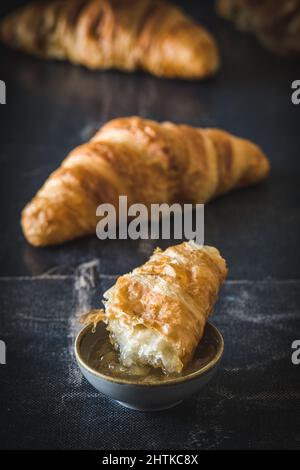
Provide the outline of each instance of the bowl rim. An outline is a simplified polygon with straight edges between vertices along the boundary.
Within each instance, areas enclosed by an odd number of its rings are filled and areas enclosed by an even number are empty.
[[[192,381],[204,375],[216,367],[222,358],[224,351],[224,340],[222,335],[216,326],[207,321],[206,326],[208,325],[211,327],[218,339],[218,346],[217,353],[211,361],[199,369],[184,376],[175,377],[163,382],[141,383],[126,379],[114,377],[104,374],[92,368],[85,362],[81,356],[80,347],[83,337],[93,328],[92,324],[86,326],[80,330],[75,339],[74,348],[75,358],[80,366],[91,374],[99,378],[108,382],[123,385],[130,385],[138,387],[157,387],[168,386],[180,383]]]

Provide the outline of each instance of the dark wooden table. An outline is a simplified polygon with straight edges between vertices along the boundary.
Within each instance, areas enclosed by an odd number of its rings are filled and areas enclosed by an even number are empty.
[[[231,26],[214,15],[212,1],[182,2],[187,11],[210,28],[219,41],[223,65],[217,77],[203,83],[161,80],[143,73],[93,72],[64,63],[44,62],[9,50],[1,46],[0,77],[7,84],[7,104],[0,107],[1,209],[0,281],[0,338],[7,343],[7,364],[0,367],[0,448],[100,448],[105,449],[300,448],[300,367],[291,363],[292,341],[300,338],[300,265],[299,261],[300,195],[300,107],[291,103],[291,82],[300,78],[300,64],[284,61],[263,50],[253,38],[238,33]],[[218,247],[228,262],[230,272],[213,320],[225,336],[225,353],[222,367],[213,381],[202,393],[170,411],[148,414],[126,410],[96,393],[80,375],[73,358],[72,345],[77,328],[76,315],[88,308],[99,306],[103,290],[113,283],[116,275],[126,272],[146,259],[157,243],[149,241],[113,241],[101,242],[94,237],[47,249],[35,249],[25,242],[19,226],[20,211],[70,149],[88,139],[99,126],[111,118],[134,114],[160,120],[171,120],[199,126],[217,126],[253,140],[262,146],[272,162],[272,171],[268,180],[260,185],[232,193],[209,204],[205,212],[205,242]],[[19,2],[3,1],[0,8],[1,16]]]

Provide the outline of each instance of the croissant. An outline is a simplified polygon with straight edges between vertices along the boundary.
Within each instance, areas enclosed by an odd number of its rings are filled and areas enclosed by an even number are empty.
[[[168,122],[161,123],[136,117],[114,119],[104,125],[89,142],[78,147],[69,154],[58,170],[54,171],[30,203],[23,209],[21,224],[26,238],[32,245],[41,246],[61,243],[82,236],[94,233],[97,222],[96,209],[100,203],[109,203],[118,209],[119,195],[127,195],[128,204],[142,203],[149,207],[151,203],[169,203],[178,202],[205,203],[215,197],[235,188],[253,184],[266,177],[269,170],[268,160],[257,146],[249,141],[235,137],[224,131],[213,129],[200,129]]]
[[[120,354],[120,361],[124,366],[141,365],[149,365],[162,368],[166,373],[179,373],[189,363],[202,336],[207,319],[210,314],[217,299],[219,291],[227,275],[226,263],[216,248],[198,245],[191,241],[167,248],[164,252],[157,248],[149,260],[143,265],[133,270],[133,272],[119,277],[115,285],[104,294],[105,311],[94,311],[82,320],[88,324],[105,320],[111,341]]]
[[[160,0],[55,0],[40,4],[35,3],[18,10],[7,17],[2,23],[0,30],[2,41],[12,47],[44,58],[67,59],[74,63],[83,65],[93,69],[117,68],[129,71],[143,69],[155,75],[163,77],[177,77],[189,79],[199,79],[215,73],[219,65],[219,58],[216,43],[207,31],[176,7]]]
[[[262,0],[258,1],[248,0],[217,0],[217,10],[221,16],[234,22],[239,29],[246,31],[253,32],[265,46],[280,55],[289,56],[300,56],[300,0],[291,0],[287,1],[277,0]]]

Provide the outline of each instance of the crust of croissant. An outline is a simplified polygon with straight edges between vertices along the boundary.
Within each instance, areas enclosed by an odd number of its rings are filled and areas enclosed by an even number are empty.
[[[60,167],[48,179],[22,213],[22,227],[26,238],[32,245],[41,246],[61,243],[85,235],[94,233],[97,224],[96,209],[101,203],[111,203],[118,210],[119,195],[127,195],[129,204],[142,203],[149,207],[151,203],[205,203],[216,197],[233,189],[258,182],[267,176],[269,169],[268,160],[260,149],[250,141],[241,139],[221,130],[193,128],[185,125],[176,125],[169,122],[161,123],[136,117],[130,117],[113,120],[104,125],[89,142],[78,147],[69,154]]]
[[[199,79],[213,74],[219,66],[219,57],[216,44],[212,36],[202,27],[176,7],[160,0],[55,0],[42,3],[35,3],[17,10],[2,21],[0,28],[0,38],[9,46],[43,58],[66,59],[76,64],[80,64],[93,69],[116,68],[129,71],[139,69],[143,69],[155,75],[165,77],[177,77],[189,79]]]
[[[85,319],[85,323],[96,323],[103,320],[108,324],[108,329],[113,331],[109,324],[116,319],[126,325],[136,326],[141,325],[146,328],[156,331],[166,339],[178,356],[183,366],[186,366],[192,357],[197,346],[202,337],[207,320],[212,311],[220,289],[227,275],[227,269],[225,261],[216,248],[207,246],[201,247],[192,242],[185,242],[181,244],[170,247],[163,251],[157,249],[149,260],[143,265],[135,269],[132,273],[119,277],[114,286],[104,294],[105,311],[98,312],[94,311]]]
[[[300,52],[300,0],[290,0],[287,2],[279,0],[262,0],[254,2],[253,0],[217,0],[217,10],[219,14],[225,18],[233,21],[239,29],[246,31],[253,32],[266,47],[281,55],[288,56],[299,56]]]

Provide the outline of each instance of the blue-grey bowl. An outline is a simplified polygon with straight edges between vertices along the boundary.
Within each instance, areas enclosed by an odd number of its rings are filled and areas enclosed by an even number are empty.
[[[196,351],[194,358],[201,357],[201,366],[183,376],[170,377],[161,382],[146,382],[140,383],[136,382],[132,379],[117,378],[109,375],[105,375],[91,367],[90,355],[95,346],[105,340],[108,334],[104,324],[99,323],[94,333],[91,324],[79,332],[75,342],[75,355],[79,366],[84,376],[99,392],[129,408],[145,411],[151,411],[167,409],[172,407],[178,404],[191,395],[199,392],[210,380],[215,373],[220,363],[224,348],[224,342],[221,334],[216,327],[207,322],[204,335]]]

